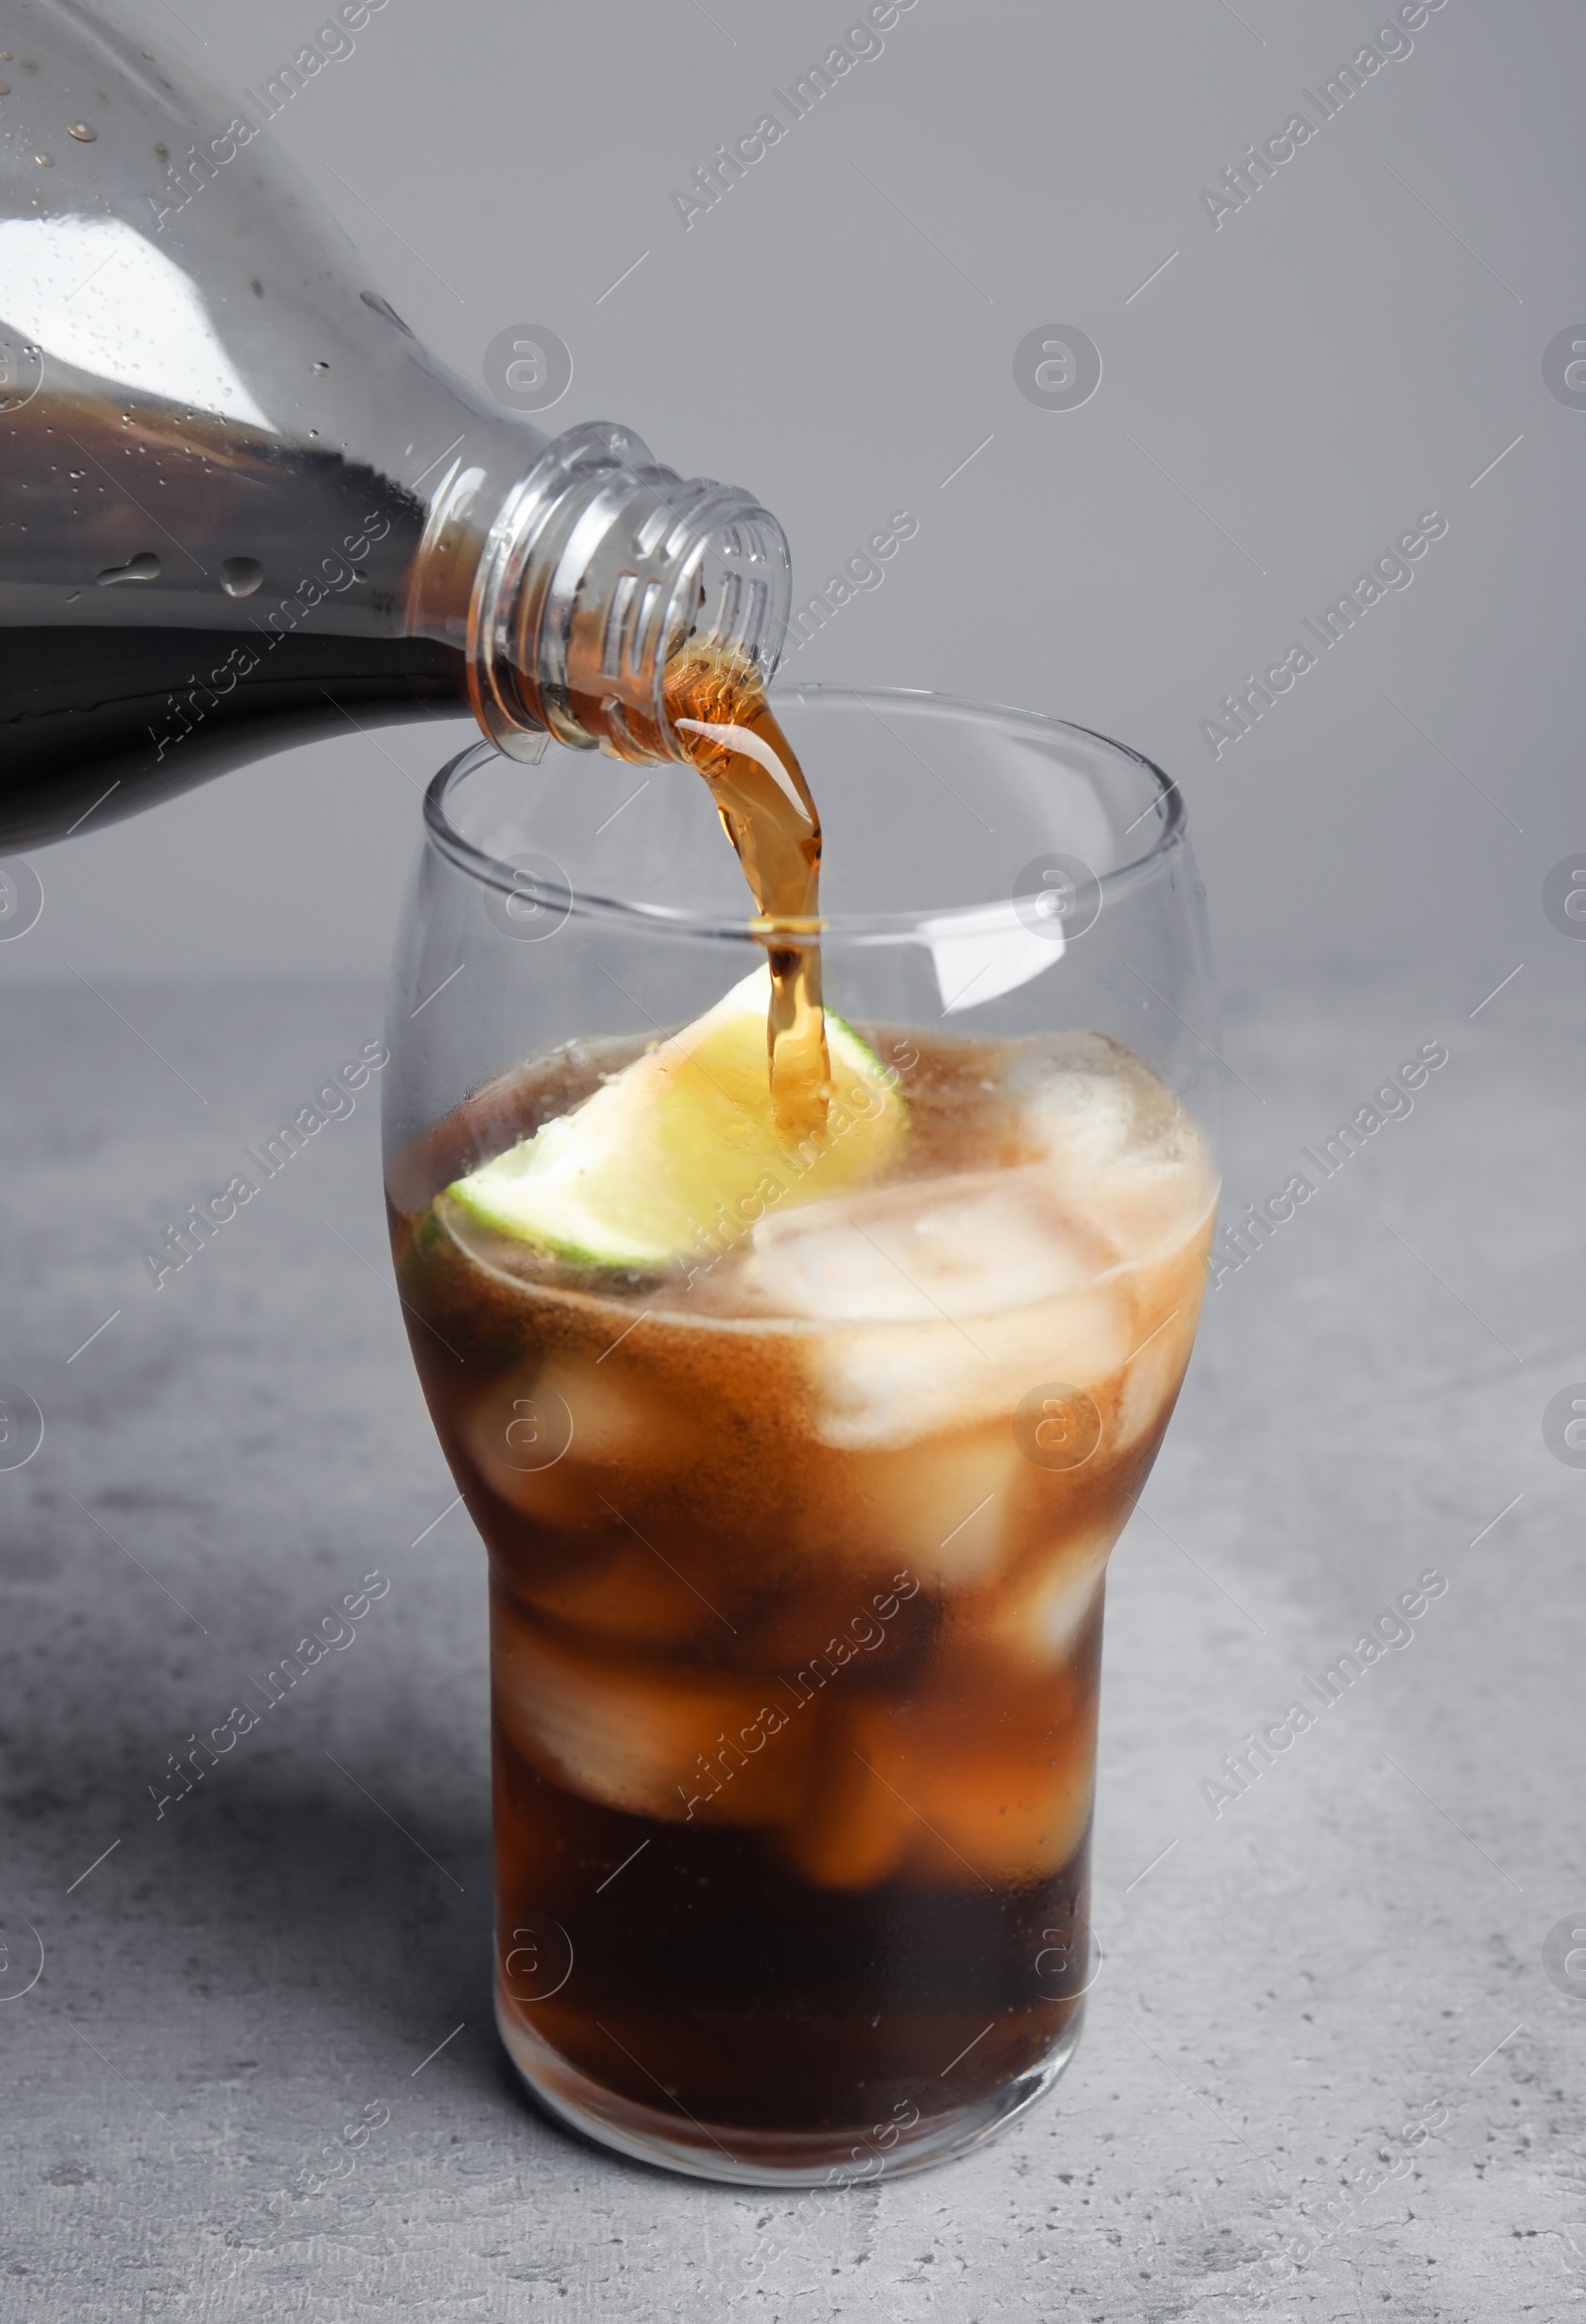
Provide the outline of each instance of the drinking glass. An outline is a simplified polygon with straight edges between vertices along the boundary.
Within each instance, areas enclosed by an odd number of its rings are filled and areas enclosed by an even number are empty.
[[[1097,1956],[1088,1925],[1088,1868],[1104,1566],[1160,1445],[1190,1352],[1217,1194],[1208,1138],[1214,1034],[1199,886],[1179,791],[1139,754],[1063,721],[922,694],[804,686],[771,697],[827,821],[822,932],[826,1005],[845,1026],[828,1129],[835,1138],[893,1094],[907,1120],[906,1161],[880,1184],[804,1201],[790,1162],[736,1210],[704,1217],[686,1270],[571,1269],[480,1231],[445,1190],[693,1024],[766,956],[704,783],[684,764],[631,765],[552,747],[530,767],[476,744],[434,777],[391,985],[385,1153],[394,1254],[415,1361],[440,1442],[491,1560],[497,2022],[523,2082],[551,2112],[620,2151],[718,2181],[785,2185],[901,2173],[952,2157],[1007,2123],[1052,2084],[1074,2051]]]

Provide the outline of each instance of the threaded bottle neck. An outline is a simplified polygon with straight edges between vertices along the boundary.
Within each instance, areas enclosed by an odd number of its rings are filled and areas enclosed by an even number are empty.
[[[598,748],[624,759],[684,758],[664,710],[665,666],[687,644],[748,659],[768,683],[780,652],[790,603],[790,558],[777,520],[742,491],[704,479],[687,480],[653,462],[643,442],[620,426],[592,422],[565,432],[508,495],[480,558],[469,614],[467,653],[471,701],[482,728],[508,756],[536,757],[545,733],[573,748]]]

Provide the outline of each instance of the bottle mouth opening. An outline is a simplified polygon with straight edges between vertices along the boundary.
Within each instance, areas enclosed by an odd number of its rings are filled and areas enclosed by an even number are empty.
[[[488,541],[469,619],[470,697],[485,733],[510,756],[537,755],[547,733],[569,748],[596,748],[627,759],[683,758],[664,708],[665,672],[671,657],[690,643],[750,661],[768,684],[779,657],[790,606],[791,568],[787,541],[775,518],[739,488],[683,477],[655,463],[639,438],[607,423],[591,423],[559,437],[509,497]]]

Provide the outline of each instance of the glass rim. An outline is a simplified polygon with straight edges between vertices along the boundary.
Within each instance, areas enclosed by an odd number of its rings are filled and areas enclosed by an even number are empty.
[[[540,882],[532,873],[478,847],[458,830],[445,809],[452,783],[490,759],[507,755],[483,736],[442,764],[425,788],[423,804],[425,839],[459,870],[500,892],[548,904],[564,916],[641,924],[656,934],[744,942],[761,942],[768,924],[748,913],[736,918]],[[1136,824],[1156,810],[1162,819],[1153,843],[1138,856],[1094,875],[1103,904],[1137,886],[1188,840],[1188,819],[1179,782],[1137,750],[1102,733],[1048,714],[915,688],[857,687],[820,681],[770,688],[771,702],[811,698],[861,705],[924,705],[1012,722],[1036,732],[1073,735],[1100,745],[1143,771],[1157,789]],[[984,915],[984,901],[880,913],[826,913],[813,933],[850,941],[917,942],[923,932],[940,934],[958,919]]]

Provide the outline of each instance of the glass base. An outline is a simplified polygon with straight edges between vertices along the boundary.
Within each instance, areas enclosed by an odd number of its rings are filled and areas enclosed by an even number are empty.
[[[876,2146],[867,2126],[845,2132],[778,2132],[694,2122],[621,2096],[589,2078],[532,2032],[498,1991],[496,2006],[497,2025],[509,2055],[531,2095],[555,2117],[596,2142],[635,2159],[699,2178],[736,2185],[796,2187],[870,2181],[913,2173],[953,2160],[1000,2133],[1048,2092],[1070,2062],[1082,2030],[1083,2006],[1077,2007],[1054,2050],[1040,2067],[974,2104],[923,2117],[886,2151]]]

